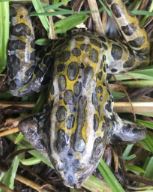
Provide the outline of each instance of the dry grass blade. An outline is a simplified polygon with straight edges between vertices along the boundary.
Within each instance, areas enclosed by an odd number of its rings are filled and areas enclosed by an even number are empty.
[[[0,137],[2,137],[12,134],[19,132],[19,128],[17,127],[12,127],[14,128],[10,127],[12,128],[8,128],[4,130],[0,130]]]
[[[1,182],[0,183],[0,189],[1,189],[5,192],[13,192],[15,191],[8,188],[8,187]]]
[[[132,103],[126,102],[115,102],[114,104],[114,108],[116,112],[125,113],[133,113],[134,110],[134,113],[152,113],[153,111],[153,102],[130,102]]]
[[[25,184],[25,185],[30,187],[35,190],[39,192],[46,192],[46,190],[42,189],[42,187],[34,182],[22,176],[18,175],[17,174],[15,179],[23,184]]]
[[[95,24],[97,33],[102,34],[104,34],[103,28],[100,15],[99,12],[99,11],[96,0],[88,0],[89,7],[91,11],[92,17]]]

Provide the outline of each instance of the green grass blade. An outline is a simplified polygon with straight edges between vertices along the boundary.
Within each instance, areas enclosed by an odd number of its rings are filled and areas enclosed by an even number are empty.
[[[124,192],[124,190],[121,185],[115,177],[107,165],[104,161],[105,160],[101,160],[99,164],[98,168],[101,174],[104,178],[104,179],[112,190],[114,192]]]
[[[7,62],[7,45],[9,37],[9,2],[0,2],[0,74],[5,69]]]
[[[13,161],[8,171],[5,173],[3,178],[2,179],[2,183],[3,183],[8,187],[11,189],[14,189],[14,182],[16,174],[19,164],[19,158],[20,157],[16,156]],[[0,190],[0,192],[2,192],[2,190]]]
[[[83,23],[88,17],[87,15],[82,13],[77,13],[79,14],[75,14],[70,16],[55,23],[55,29],[57,33],[64,33],[69,30],[75,27],[76,27],[76,25]]]
[[[40,0],[32,0],[33,5],[35,9],[37,12],[38,13],[44,12],[45,11]],[[43,15],[44,16],[39,16],[39,18],[43,26],[48,33],[49,31],[49,22],[47,16]]]
[[[91,192],[110,192],[112,191],[104,181],[102,181],[94,176],[93,175],[91,176],[83,183],[83,187]]]
[[[152,156],[149,160],[149,161],[145,169],[145,173],[144,176],[149,178],[152,179],[153,179],[153,158]]]

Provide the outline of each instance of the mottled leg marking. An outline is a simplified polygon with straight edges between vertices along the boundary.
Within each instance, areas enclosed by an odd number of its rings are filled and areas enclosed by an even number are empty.
[[[41,113],[28,117],[20,122],[19,124],[19,128],[20,130],[26,138],[29,143],[36,149],[42,153],[43,155],[49,159],[48,155],[50,154],[48,139],[49,135],[48,131],[50,126],[49,117],[49,113],[47,112],[43,112],[45,113]]]
[[[106,3],[111,10],[113,14],[113,16],[119,28],[128,44],[128,46],[130,49],[132,53],[132,55],[128,50],[127,54],[126,52],[127,50],[122,49],[123,53],[122,53],[123,55],[125,51],[125,53],[130,56],[129,57],[128,61],[125,63],[124,62],[123,68],[125,65],[125,70],[122,71],[125,71],[134,68],[142,64],[143,63],[148,64],[149,62],[149,57],[150,47],[146,31],[139,26],[139,22],[137,18],[129,14],[122,0],[106,0]],[[134,59],[130,60],[130,57],[133,57],[134,55]],[[125,58],[126,60],[128,59],[126,58]],[[117,72],[115,71],[114,71],[115,73]]]
[[[126,122],[126,121],[121,120],[119,116],[115,113],[112,115],[114,115],[115,121],[113,128],[112,134],[111,137],[111,141],[112,143],[119,142],[132,142],[134,143],[145,138],[146,134],[145,136],[145,130],[136,126],[135,124]]]

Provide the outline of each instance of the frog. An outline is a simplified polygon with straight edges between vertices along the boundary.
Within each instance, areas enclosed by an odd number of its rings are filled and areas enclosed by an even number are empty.
[[[19,128],[29,143],[45,157],[47,157],[61,178],[66,186],[73,188],[79,188],[82,184],[93,172],[97,167],[107,145],[116,141],[125,142],[135,142],[145,138],[145,130],[140,128],[133,123],[130,123],[120,118],[118,114],[113,110],[113,99],[108,82],[108,75],[122,73],[126,72],[140,66],[149,64],[149,58],[150,46],[146,31],[140,27],[138,20],[135,16],[130,15],[125,5],[122,0],[106,0],[104,4],[111,10],[113,18],[124,38],[125,42],[109,39],[107,36],[86,31],[73,33],[54,55],[54,62],[52,63],[50,51],[45,54],[39,63],[35,57],[36,52],[34,44],[35,37],[31,19],[28,11],[25,6],[18,4],[13,4],[12,8],[10,38],[8,48],[8,82],[10,91],[12,95],[19,97],[35,92],[39,92],[45,76],[49,69],[50,62],[54,67],[48,87],[48,107],[44,111],[25,118],[19,124]]]

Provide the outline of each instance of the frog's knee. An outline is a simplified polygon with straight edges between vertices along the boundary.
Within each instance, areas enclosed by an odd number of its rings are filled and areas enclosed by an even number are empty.
[[[31,116],[24,119],[19,123],[19,129],[25,137],[28,142],[38,151],[44,154],[44,156],[48,157],[48,151],[47,134],[43,128],[45,127],[47,121],[45,120],[44,115],[45,114],[37,114],[32,116]]]
[[[144,128],[137,127],[137,125],[129,123],[124,122],[123,126],[122,126],[118,128],[114,128],[111,138],[111,141],[112,143],[117,142],[132,142],[134,143],[145,138],[146,135],[145,130]]]

